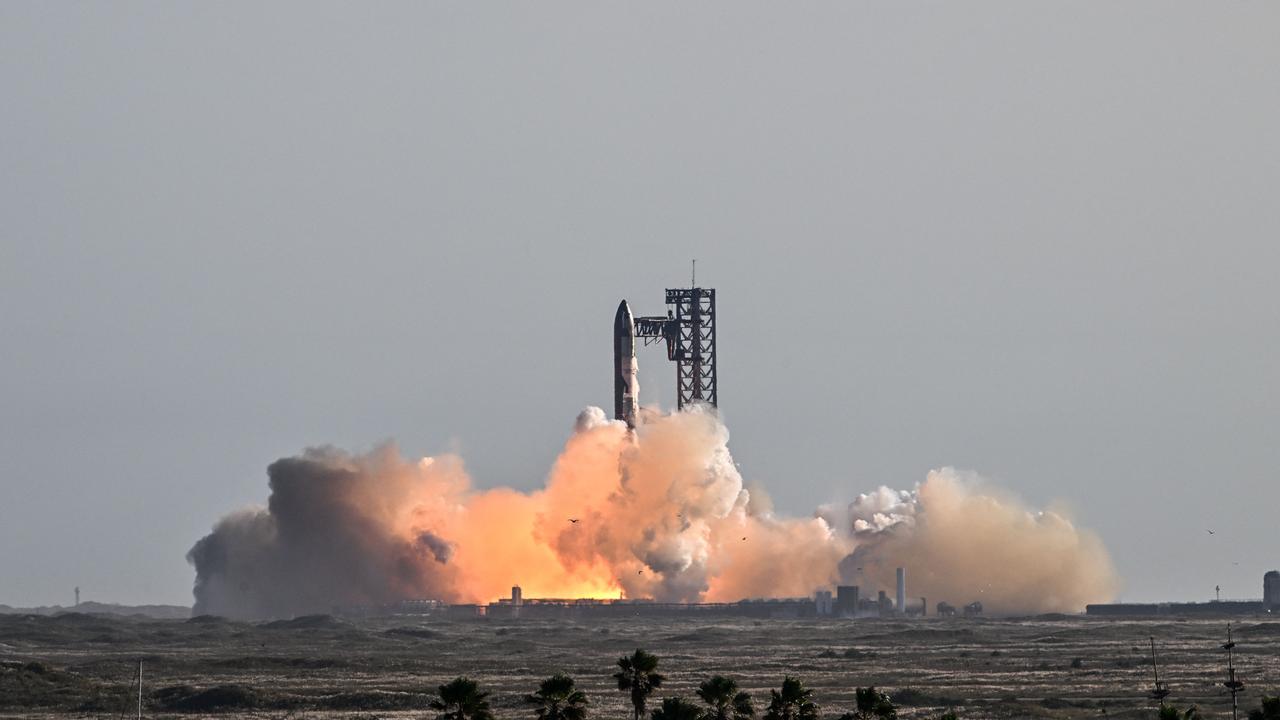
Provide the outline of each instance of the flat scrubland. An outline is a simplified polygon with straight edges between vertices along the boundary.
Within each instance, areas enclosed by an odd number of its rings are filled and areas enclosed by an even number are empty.
[[[752,693],[760,710],[786,674],[797,676],[815,690],[823,715],[833,720],[853,707],[855,687],[874,685],[892,694],[903,718],[934,718],[950,707],[962,718],[1155,717],[1145,694],[1152,686],[1149,637],[1156,637],[1161,677],[1170,684],[1177,705],[1198,704],[1207,717],[1230,717],[1228,699],[1220,685],[1225,675],[1224,639],[1227,619],[1089,619],[1067,616],[1009,619],[860,620],[856,621],[621,618],[587,622],[524,620],[447,621],[409,615],[348,622],[323,615],[255,625],[207,617],[179,621],[73,614],[46,617],[26,615],[0,616],[0,718],[111,717],[134,712],[136,661],[142,659],[146,718],[433,718],[425,703],[438,685],[458,675],[471,676],[489,691],[497,718],[533,718],[521,698],[554,672],[568,672],[589,695],[593,717],[627,719],[631,708],[610,677],[618,658],[641,647],[659,656],[668,681],[655,697],[692,694],[698,683],[711,674],[727,674]],[[1247,688],[1241,707],[1257,707],[1260,692],[1280,693],[1280,619],[1235,618],[1238,668]]]

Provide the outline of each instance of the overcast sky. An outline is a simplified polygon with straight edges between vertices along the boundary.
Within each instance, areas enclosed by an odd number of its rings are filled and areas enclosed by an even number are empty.
[[[86,600],[190,603],[189,547],[226,511],[266,500],[266,464],[317,443],[361,451],[392,438],[410,455],[460,451],[479,486],[539,487],[582,406],[611,407],[611,323],[619,297],[641,314],[663,313],[663,288],[687,285],[690,257],[720,301],[720,402],[744,476],[769,488],[780,510],[799,515],[882,484],[907,488],[945,464],[981,472],[1037,506],[1061,503],[1106,540],[1132,600],[1260,597],[1262,572],[1279,566],[1280,458],[1280,2],[1123,2],[1119,3],[406,3],[1,3],[0,19],[0,604],[70,603],[77,584]],[[653,348],[640,356],[644,402],[674,404],[674,368]]]

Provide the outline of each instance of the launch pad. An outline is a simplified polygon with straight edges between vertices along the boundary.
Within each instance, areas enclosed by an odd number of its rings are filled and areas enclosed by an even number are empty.
[[[677,378],[677,410],[693,403],[702,403],[718,407],[716,332],[716,289],[697,287],[695,283],[691,288],[665,289],[665,299],[668,309],[666,316],[645,316],[633,318],[627,300],[620,302],[614,322],[615,378],[615,418],[626,422],[629,427],[635,428],[638,412],[638,388],[635,340],[641,338],[645,346],[665,341],[668,359],[676,364]]]

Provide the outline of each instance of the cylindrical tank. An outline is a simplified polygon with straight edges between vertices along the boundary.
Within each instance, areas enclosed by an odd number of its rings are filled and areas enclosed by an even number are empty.
[[[1263,582],[1264,586],[1263,598],[1264,606],[1270,609],[1280,610],[1280,571],[1273,570],[1264,574]]]

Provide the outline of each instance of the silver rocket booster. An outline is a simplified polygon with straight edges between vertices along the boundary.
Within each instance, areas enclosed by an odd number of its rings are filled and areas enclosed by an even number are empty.
[[[615,315],[614,328],[615,413],[615,419],[623,420],[629,428],[635,428],[638,416],[638,367],[635,352],[635,331],[633,317],[627,302],[623,300],[620,304]]]

